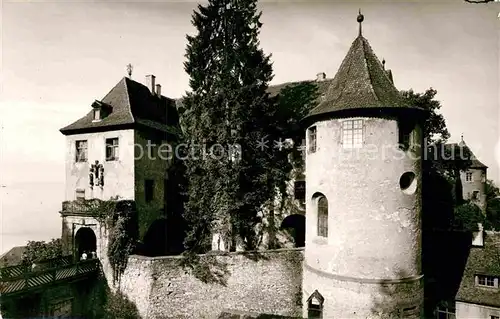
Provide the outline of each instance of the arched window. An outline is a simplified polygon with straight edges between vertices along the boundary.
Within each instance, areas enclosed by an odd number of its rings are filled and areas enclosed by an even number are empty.
[[[322,196],[318,198],[317,207],[317,212],[318,212],[317,216],[318,220],[317,221],[317,228],[318,236],[327,237],[328,237],[328,202],[326,198],[327,197]]]

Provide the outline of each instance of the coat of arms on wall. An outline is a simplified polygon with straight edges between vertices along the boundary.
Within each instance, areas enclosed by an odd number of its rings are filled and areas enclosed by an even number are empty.
[[[93,188],[93,186],[99,186],[102,188],[104,185],[104,168],[102,164],[100,164],[98,160],[96,160],[94,165],[93,163],[90,168],[89,179],[90,187]]]

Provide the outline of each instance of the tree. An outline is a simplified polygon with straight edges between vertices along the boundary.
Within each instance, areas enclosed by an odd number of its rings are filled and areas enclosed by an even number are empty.
[[[62,242],[60,238],[56,239],[52,239],[50,242],[40,241],[28,241],[28,243],[22,257],[22,264],[29,264],[41,262],[47,260],[62,257]]]
[[[193,252],[201,252],[209,249],[211,234],[218,231],[228,243],[235,238],[249,250],[254,249],[258,242],[256,227],[262,220],[257,216],[264,204],[270,201],[285,182],[292,167],[288,160],[289,149],[282,147],[276,149],[272,143],[286,137],[290,122],[289,113],[281,112],[277,99],[270,97],[266,90],[273,76],[270,58],[259,47],[260,14],[257,10],[257,0],[210,0],[206,6],[199,5],[193,16],[192,22],[198,31],[196,35],[187,37],[188,41],[185,68],[190,77],[191,92],[185,95],[183,117],[184,137],[191,145],[186,163],[186,176],[188,180],[187,201],[185,207],[185,219],[189,224],[185,243],[187,249]],[[203,145],[207,151],[194,150],[197,145]]]
[[[486,218],[485,229],[491,229],[500,230],[500,189],[494,184],[493,180],[487,180],[485,185],[486,205]]]
[[[461,230],[469,232],[473,232],[478,230],[478,222],[484,225],[485,219],[479,207],[473,203],[467,201],[462,204],[457,206],[455,209],[453,228],[457,230]]]
[[[436,89],[430,88],[423,93],[416,93],[411,89],[407,91],[402,91],[403,97],[407,99],[410,105],[422,108],[428,111],[429,115],[424,123],[423,132],[424,130],[424,140],[429,144],[439,141],[445,143],[448,139],[451,136],[446,127],[446,123],[443,115],[438,113],[442,106],[440,102],[434,99],[437,93]]]
[[[428,185],[428,191],[435,194],[436,190],[432,189],[432,184],[428,181],[436,179],[436,174],[450,181],[453,186],[453,200],[456,205],[464,203],[462,196],[462,187],[460,177],[460,172],[468,168],[471,164],[470,158],[471,154],[469,148],[463,148],[455,144],[447,145],[445,144],[450,136],[443,115],[438,113],[442,106],[440,102],[434,99],[437,93],[436,89],[430,88],[423,93],[416,93],[412,90],[402,92],[403,96],[407,99],[410,104],[427,110],[430,113],[423,125],[424,136],[425,156],[423,163],[424,177],[424,184]]]

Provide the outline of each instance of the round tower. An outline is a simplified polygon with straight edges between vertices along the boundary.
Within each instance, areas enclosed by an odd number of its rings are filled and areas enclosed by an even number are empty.
[[[303,277],[303,309],[305,318],[420,318],[423,308],[423,276],[421,270],[421,160],[423,140],[421,127],[425,112],[421,109],[408,105],[394,86],[391,72],[385,69],[361,33],[363,18],[360,12],[357,20],[360,24],[359,33],[336,74],[318,105],[304,120],[306,124],[306,238]]]

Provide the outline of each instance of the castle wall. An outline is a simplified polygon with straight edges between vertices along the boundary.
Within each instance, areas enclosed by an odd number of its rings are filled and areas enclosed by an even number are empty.
[[[126,270],[121,279],[121,289],[130,300],[136,304],[142,318],[216,318],[224,310],[237,310],[281,315],[300,316],[301,312],[300,300],[301,296],[303,251],[299,249],[285,249],[260,252],[256,260],[240,252],[228,253],[214,257],[202,254],[201,259],[212,265],[212,274],[228,272],[224,277],[225,285],[220,283],[204,283],[195,277],[194,273],[186,271],[178,265],[181,257],[173,256],[152,258],[139,256],[131,256]],[[225,266],[216,266],[210,258],[215,258],[219,264]]]
[[[317,148],[315,152],[307,151],[306,170],[306,205],[307,216],[304,279],[304,301],[316,288],[325,299],[323,316],[328,317],[356,317],[365,318],[366,313],[375,307],[375,297],[379,296],[384,281],[407,279],[413,283],[411,289],[395,289],[399,295],[394,298],[402,303],[402,308],[421,307],[423,297],[418,284],[421,274],[421,198],[420,194],[421,174],[420,149],[416,149],[417,154],[400,151],[397,145],[399,141],[398,122],[392,119],[364,118],[363,147],[358,149],[342,149],[342,120],[336,119],[316,123]],[[317,236],[317,216],[316,197],[320,193],[328,199],[328,237]],[[400,179],[405,172],[413,172],[416,177],[410,187],[404,191],[400,188]],[[418,127],[412,132],[414,145],[421,146],[421,133]],[[350,284],[349,280],[363,283]]]
[[[118,195],[123,199],[134,200],[134,130],[121,130],[116,131],[101,132],[71,135],[66,136],[66,184],[65,200],[70,201],[76,199],[76,190],[79,189],[85,190],[85,199],[97,198],[107,200]],[[104,166],[104,187],[95,186],[91,189],[89,183],[90,166],[97,160]],[[119,142],[118,150],[119,154],[117,161],[105,161],[106,138],[118,138]],[[87,140],[88,150],[88,160],[85,162],[75,162],[76,150],[75,142],[80,140]]]

